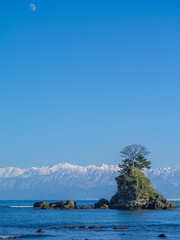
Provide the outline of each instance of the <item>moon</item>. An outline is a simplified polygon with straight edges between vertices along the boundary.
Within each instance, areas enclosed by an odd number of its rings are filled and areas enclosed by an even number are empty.
[[[29,6],[33,13],[34,12],[36,11],[36,5],[34,3],[30,3]]]

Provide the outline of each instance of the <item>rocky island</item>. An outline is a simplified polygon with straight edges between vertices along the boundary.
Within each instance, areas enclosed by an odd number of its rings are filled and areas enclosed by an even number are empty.
[[[144,175],[139,168],[135,168],[129,170],[128,174],[124,174],[117,177],[116,180],[118,186],[118,190],[116,194],[111,198],[110,205],[109,207],[115,209],[172,209],[179,208],[174,204],[172,203],[167,201],[163,196],[155,192],[152,186],[151,185],[151,181],[146,177]]]
[[[149,153],[145,147],[141,145],[135,144],[133,145],[127,146],[120,152],[123,159],[121,164],[119,164],[119,169],[120,175],[115,179],[117,183],[118,189],[117,193],[111,198],[110,205],[109,207],[115,209],[173,209],[178,208],[174,203],[169,202],[160,194],[155,192],[151,184],[151,181],[144,175],[143,170],[145,168],[150,168],[151,162],[145,158]]]
[[[124,158],[122,161],[122,164],[119,164],[119,169],[120,175],[115,179],[117,183],[117,193],[111,198],[110,202],[103,198],[96,203],[92,206],[79,206],[77,207],[75,202],[71,200],[47,204],[47,202],[37,202],[34,204],[34,208],[39,209],[62,209],[66,210],[77,209],[125,209],[133,210],[146,209],[175,209],[179,208],[174,204],[168,201],[160,194],[155,192],[151,184],[151,181],[144,175],[143,170],[145,168],[150,168],[151,162],[144,157],[149,153],[145,147],[140,145],[135,144],[126,147],[120,152]]]
[[[137,144],[127,146],[120,152],[123,159],[121,164],[119,164],[119,169],[120,175],[115,179],[117,183],[118,189],[117,193],[111,198],[110,204],[110,208],[117,209],[173,209],[178,208],[174,203],[169,202],[160,194],[155,192],[151,184],[151,181],[144,175],[143,170],[145,168],[149,169],[151,164],[152,163],[145,158],[149,153],[145,147]]]

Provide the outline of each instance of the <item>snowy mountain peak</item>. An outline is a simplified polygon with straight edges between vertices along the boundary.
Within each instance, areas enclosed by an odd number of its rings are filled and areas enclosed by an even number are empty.
[[[16,195],[16,199],[49,199],[50,195],[52,199],[68,199],[66,198],[75,199],[96,199],[102,197],[110,198],[116,191],[116,184],[115,179],[119,174],[117,165],[111,165],[103,164],[99,166],[92,165],[84,166],[73,165],[68,163],[61,163],[48,167],[49,166],[41,167],[33,167],[25,169],[22,169],[14,167],[0,168],[0,199],[14,199]],[[149,177],[155,190],[170,198],[180,198],[180,167],[173,168],[167,167],[169,168],[164,168],[144,170],[145,175]]]

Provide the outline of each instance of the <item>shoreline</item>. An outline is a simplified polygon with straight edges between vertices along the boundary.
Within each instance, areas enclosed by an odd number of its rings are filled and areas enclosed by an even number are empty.
[[[167,199],[167,201],[180,201],[180,199]]]

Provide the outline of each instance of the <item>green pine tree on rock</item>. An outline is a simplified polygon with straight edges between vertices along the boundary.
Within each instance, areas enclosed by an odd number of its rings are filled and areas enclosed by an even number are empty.
[[[120,175],[115,179],[117,183],[118,189],[117,193],[111,198],[110,208],[121,209],[167,209],[178,208],[175,204],[169,202],[161,195],[155,192],[151,184],[151,182],[144,174],[142,170],[145,168],[150,168],[151,162],[146,159],[146,157],[149,153],[145,147],[140,145],[135,144],[126,147],[120,152],[122,157],[123,157],[122,164],[119,164],[119,169]]]

